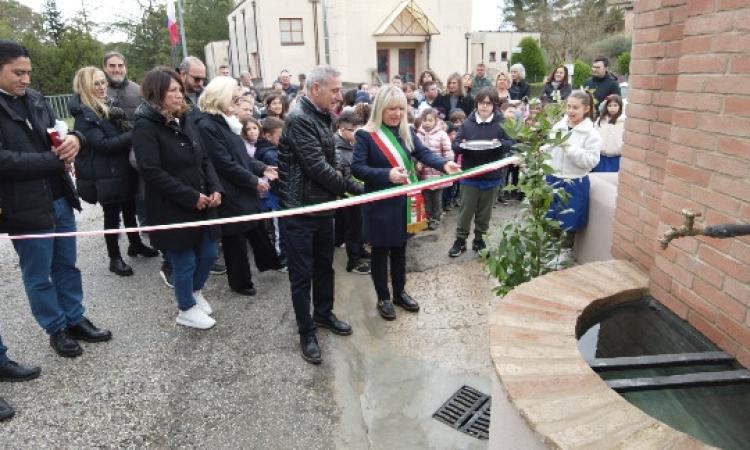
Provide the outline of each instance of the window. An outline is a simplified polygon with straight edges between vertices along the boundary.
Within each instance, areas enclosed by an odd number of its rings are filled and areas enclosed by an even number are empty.
[[[492,51],[489,54],[489,62],[496,62],[496,52]]]
[[[300,45],[304,44],[303,37],[302,18],[283,18],[279,20],[281,44],[284,45]]]
[[[501,61],[507,61],[508,59],[508,52],[506,51],[502,51],[501,54]]]

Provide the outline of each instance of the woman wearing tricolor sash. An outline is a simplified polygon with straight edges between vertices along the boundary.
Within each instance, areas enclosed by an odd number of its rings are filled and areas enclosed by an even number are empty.
[[[417,182],[414,159],[429,167],[448,173],[454,173],[460,170],[458,165],[437,155],[424,145],[409,127],[407,120],[407,100],[402,90],[391,85],[385,85],[375,97],[372,113],[368,124],[357,132],[351,169],[353,175],[365,183],[365,193]],[[388,321],[396,318],[394,305],[398,305],[411,312],[419,311],[419,304],[404,291],[406,281],[405,262],[406,243],[410,235],[427,227],[427,220],[423,201],[419,188],[409,195],[387,199],[363,205],[364,239],[372,245],[371,273],[378,300],[377,309],[381,316]],[[388,262],[390,258],[392,297],[388,287]]]

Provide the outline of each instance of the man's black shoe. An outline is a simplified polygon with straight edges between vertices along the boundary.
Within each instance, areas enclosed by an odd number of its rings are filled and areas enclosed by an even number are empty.
[[[396,295],[393,301],[394,305],[400,306],[407,311],[412,312],[418,312],[420,308],[418,302],[413,299],[410,295],[403,291],[400,295]]]
[[[4,364],[0,365],[0,381],[5,382],[19,382],[32,380],[38,377],[41,372],[41,367],[36,367],[24,366],[13,361],[9,361]]]
[[[66,329],[63,329],[51,335],[50,336],[50,344],[59,356],[68,357],[75,357],[80,356],[83,352],[83,350],[79,343],[71,337]]]
[[[460,255],[466,251],[466,240],[461,238],[457,238],[454,242],[449,252],[449,257],[456,257]]]
[[[478,252],[486,248],[486,244],[484,240],[480,238],[481,239],[474,239],[472,245],[472,249],[474,252]]]
[[[396,314],[393,302],[389,299],[387,300],[378,300],[377,309],[380,315],[386,320],[393,320],[396,318]]]
[[[130,245],[127,251],[127,255],[131,257],[143,256],[144,257],[154,257],[159,256],[159,252],[155,249],[148,246],[141,242],[139,243]]]
[[[6,420],[11,418],[14,416],[15,412],[13,408],[1,398],[0,399],[0,421]]]
[[[320,364],[322,360],[320,349],[315,335],[308,336],[300,336],[300,343],[303,359],[310,363],[315,364]]]
[[[238,294],[245,296],[255,296],[257,292],[253,285],[249,287],[240,289],[232,289],[232,291]]]
[[[332,312],[328,317],[322,318],[324,317],[314,316],[314,321],[317,326],[327,329],[338,335],[346,336],[352,334],[352,327],[347,323],[338,319]]]
[[[84,317],[78,324],[69,327],[68,330],[69,335],[74,339],[92,343],[108,341],[112,338],[112,333],[108,330],[100,329],[93,325],[93,323],[88,319]]]
[[[129,276],[133,275],[133,271],[131,267],[126,264],[123,259],[118,257],[119,258],[111,258],[110,261],[109,270],[117,275],[122,276]]]
[[[365,259],[371,259],[371,254],[363,245],[362,247],[359,254],[360,258]]]

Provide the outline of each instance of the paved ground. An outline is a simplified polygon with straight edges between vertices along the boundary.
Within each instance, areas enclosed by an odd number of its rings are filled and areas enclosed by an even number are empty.
[[[275,272],[255,274],[259,295],[249,300],[229,292],[224,276],[212,277],[204,293],[214,307],[217,326],[205,333],[176,326],[173,293],[158,279],[159,260],[129,260],[136,273],[132,278],[118,278],[108,271],[103,238],[79,238],[79,266],[83,272],[88,317],[114,331],[114,341],[102,344],[84,344],[84,356],[74,359],[57,358],[29,311],[12,245],[0,240],[0,298],[2,302],[0,329],[12,359],[42,366],[42,377],[29,383],[0,383],[0,394],[17,408],[17,417],[0,425],[2,448],[187,447],[289,449],[408,449],[412,448],[485,449],[487,443],[459,433],[431,418],[432,413],[461,385],[468,384],[489,393],[491,368],[488,351],[486,318],[491,298],[488,294],[491,284],[471,251],[454,261],[446,256],[453,239],[455,212],[450,212],[439,231],[421,235],[410,242],[408,290],[424,307],[419,314],[400,313],[396,322],[384,322],[375,311],[375,296],[369,277],[345,273],[343,249],[336,249],[337,285],[336,313],[354,325],[354,336],[340,337],[319,331],[325,362],[316,367],[301,360],[286,274]],[[101,226],[100,208],[89,206],[79,218],[79,229],[95,229]],[[518,207],[495,207],[495,222],[514,213]]]

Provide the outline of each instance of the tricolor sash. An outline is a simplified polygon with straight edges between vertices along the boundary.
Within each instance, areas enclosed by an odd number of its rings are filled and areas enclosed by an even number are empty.
[[[392,166],[405,168],[408,175],[408,180],[407,184],[416,183],[418,182],[414,165],[409,154],[403,147],[391,130],[387,126],[383,125],[380,129],[375,132],[371,133],[373,140]],[[415,234],[427,228],[427,216],[423,197],[420,190],[407,193],[406,211],[405,212],[407,220],[407,232]]]

